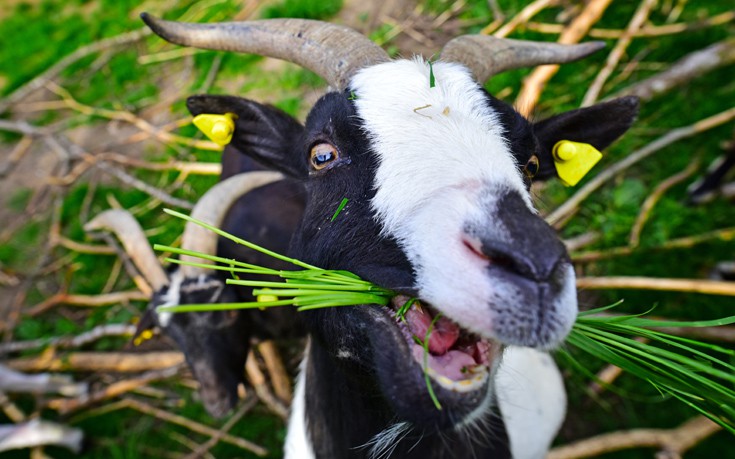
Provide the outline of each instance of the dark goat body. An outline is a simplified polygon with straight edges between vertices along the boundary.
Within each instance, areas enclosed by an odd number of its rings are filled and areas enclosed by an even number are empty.
[[[107,210],[85,225],[86,230],[111,230],[123,241],[129,255],[154,290],[149,305],[138,325],[137,339],[144,331],[158,327],[178,345],[200,386],[199,393],[206,408],[212,416],[223,416],[234,406],[238,398],[238,386],[244,379],[244,367],[252,339],[261,340],[304,336],[304,331],[298,316],[288,307],[267,310],[213,311],[184,314],[158,313],[157,306],[168,305],[246,302],[255,300],[250,289],[225,284],[231,273],[206,268],[172,265],[166,272],[159,264],[141,228],[129,212],[122,210]],[[265,169],[262,165],[229,146],[223,154],[223,172],[220,183],[207,192],[196,205],[192,214],[239,237],[278,252],[285,253],[292,234],[301,218],[304,207],[304,189],[302,183]],[[183,249],[199,251],[275,269],[293,269],[289,265],[210,233],[197,233],[193,224],[187,223],[182,245]]]
[[[207,410],[214,416],[222,416],[234,406],[238,398],[238,386],[244,379],[243,370],[252,339],[262,340],[303,336],[304,332],[299,319],[289,307],[266,310],[214,311],[174,315],[162,330],[176,341],[200,385],[200,394]],[[224,231],[275,251],[285,253],[288,248],[288,242],[303,212],[304,198],[302,185],[290,178],[256,188],[237,200],[228,211],[221,226]],[[181,286],[178,304],[251,302],[255,300],[249,288],[226,285],[225,281],[231,274],[225,271],[214,271],[209,289],[198,279],[185,280]],[[227,239],[219,238],[216,255],[275,269],[293,269],[290,265],[239,245]],[[235,175],[264,169],[260,165],[229,147],[223,154],[223,180]],[[163,303],[160,298],[153,298],[151,308]],[[157,297],[165,296],[166,292],[160,292]],[[189,291],[184,288],[191,284]],[[247,274],[240,277],[246,280]]]
[[[236,117],[232,146],[238,151],[303,183],[306,197],[304,212],[290,242],[291,256],[322,268],[346,270],[399,294],[390,306],[360,305],[311,311],[301,314],[311,337],[297,385],[285,448],[287,458],[430,457],[498,457],[535,458],[544,456],[565,413],[565,396],[560,373],[546,351],[562,343],[577,314],[575,279],[569,256],[552,228],[536,214],[529,192],[531,177],[545,179],[555,175],[552,149],[559,140],[583,141],[601,150],[627,130],[638,112],[636,98],[623,98],[532,123],[482,89],[473,77],[531,62],[517,52],[518,62],[502,61],[483,67],[461,59],[463,46],[459,41],[433,66],[422,59],[392,61],[372,44],[362,44],[352,31],[308,21],[288,20],[265,23],[198,25],[171,23],[146,16],[145,20],[160,35],[172,41],[193,46],[254,52],[259,42],[275,56],[295,61],[324,74],[338,90],[325,94],[310,111],[304,126],[272,107],[230,96],[193,96],[187,103],[193,115],[233,113]],[[472,38],[465,48],[506,47],[504,42]],[[400,319],[394,311],[410,296],[420,301]],[[295,51],[302,45],[308,54],[330,49],[310,61]],[[349,59],[361,45],[367,56],[361,63]],[[344,49],[331,45],[342,34],[350,38]],[[525,42],[510,41],[505,50],[529,47]],[[439,410],[427,389],[427,380],[441,406]],[[347,204],[335,219],[334,212],[346,198]]]

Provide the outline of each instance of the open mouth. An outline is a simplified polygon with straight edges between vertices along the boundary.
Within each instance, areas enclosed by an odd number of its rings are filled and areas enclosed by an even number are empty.
[[[433,307],[416,299],[409,308],[404,307],[411,298],[404,295],[398,295],[391,301],[391,308],[397,324],[406,340],[414,359],[428,375],[442,387],[457,392],[465,392],[477,389],[484,385],[489,376],[492,363],[501,352],[501,344],[481,337],[464,329],[447,317],[439,314]]]

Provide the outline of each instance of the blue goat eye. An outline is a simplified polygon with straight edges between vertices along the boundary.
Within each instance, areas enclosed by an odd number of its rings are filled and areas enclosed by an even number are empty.
[[[316,170],[320,170],[326,167],[335,160],[339,158],[339,153],[335,147],[328,143],[320,143],[311,148],[310,159],[311,164]]]
[[[532,155],[523,169],[526,176],[530,179],[534,178],[538,172],[540,167],[539,164],[539,160],[536,155]]]

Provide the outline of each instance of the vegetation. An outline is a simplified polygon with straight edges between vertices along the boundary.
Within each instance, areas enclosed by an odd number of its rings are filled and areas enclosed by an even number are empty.
[[[202,22],[277,16],[299,16],[342,21],[368,33],[393,54],[436,53],[446,40],[459,33],[506,33],[512,38],[555,41],[572,19],[585,14],[585,6],[605,2],[554,2],[510,31],[506,27],[529,3],[521,0],[387,2],[384,7],[336,1],[290,1],[180,0],[163,9],[163,2],[12,0],[0,13],[0,148],[0,310],[0,363],[55,358],[76,381],[90,382],[93,394],[103,391],[115,382],[136,380],[142,375],[74,369],[73,352],[128,352],[128,335],[112,333],[79,346],[48,345],[54,337],[74,337],[108,324],[132,325],[146,302],[114,252],[103,242],[90,240],[81,227],[93,216],[114,205],[130,209],[155,243],[175,247],[183,224],[161,212],[164,206],[183,210],[216,181],[216,176],[185,167],[218,161],[218,156],[189,124],[183,101],[191,93],[231,93],[269,102],[301,118],[322,90],[323,82],[306,70],[256,57],[175,48],[154,37],[123,35],[142,28],[138,15],[144,10],[172,19]],[[675,130],[724,112],[726,121],[673,142],[613,176],[555,223],[565,240],[584,236],[589,242],[573,251],[581,277],[634,276],[705,279],[718,261],[732,260],[732,228],[733,204],[720,197],[700,206],[686,205],[686,189],[722,151],[721,144],[733,140],[732,103],[735,98],[732,60],[643,102],[638,122],[624,138],[607,150],[601,163],[574,189],[553,181],[535,190],[542,211],[550,214],[606,170]],[[613,1],[582,39],[605,39],[607,49],[581,62],[564,65],[548,82],[536,104],[525,99],[522,106],[538,118],[578,107],[636,14],[647,18],[607,78],[600,97],[609,97],[660,73],[685,56],[734,36],[732,3],[724,0],[643,2]],[[0,393],[0,425],[34,414],[82,429],[90,444],[80,456],[88,458],[176,457],[190,453],[210,438],[173,423],[139,404],[168,411],[219,430],[223,423],[207,416],[191,389],[191,377],[182,369],[173,376],[153,368],[150,380],[123,394],[75,407],[65,397],[10,394],[7,404]],[[558,440],[559,445],[605,432],[639,428],[672,429],[697,415],[695,411],[626,374],[601,387],[571,366],[567,371],[571,412]],[[674,320],[705,320],[732,315],[732,297],[685,292],[601,288],[582,290],[580,300],[585,310],[623,300],[622,311],[636,315],[656,306],[652,314]],[[267,448],[269,457],[279,457],[285,424],[268,406],[259,403],[228,431]],[[494,77],[486,87],[503,100],[514,101],[537,71],[522,68]],[[685,457],[706,458],[732,447],[733,437],[719,432],[690,448]],[[214,457],[258,457],[226,441],[218,441],[209,450]],[[107,43],[51,74],[44,73],[81,48],[96,43]],[[651,209],[641,212],[661,183],[684,170],[688,173],[663,191]],[[651,448],[609,453],[603,457],[650,458]],[[712,344],[731,349],[735,334],[726,326]],[[298,346],[280,343],[290,371],[294,371]],[[148,340],[136,352],[172,349],[164,340]],[[124,299],[91,306],[89,301],[111,292],[122,292]],[[604,369],[593,359],[576,353],[573,357],[592,372]],[[50,446],[42,452],[54,458],[74,457],[68,450]],[[41,451],[18,450],[2,456],[24,458]],[[695,244],[672,246],[673,241],[705,235]],[[44,83],[32,90],[28,85],[35,80]],[[34,346],[18,344],[42,340]]]

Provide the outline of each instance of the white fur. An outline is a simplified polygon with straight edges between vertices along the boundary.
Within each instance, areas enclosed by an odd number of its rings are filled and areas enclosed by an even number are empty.
[[[376,435],[368,442],[360,448],[369,448],[369,455],[370,459],[380,459],[391,456],[398,445],[403,438],[411,432],[411,424],[407,422],[398,422],[390,426]]]
[[[496,388],[497,398],[510,442],[513,459],[540,459],[546,456],[548,450],[564,418],[566,410],[566,395],[562,377],[554,361],[547,353],[524,347],[509,346],[505,352],[496,377]]]
[[[284,459],[315,459],[315,455],[308,435],[306,423],[305,400],[305,391],[307,360],[309,344],[307,343],[305,355],[300,365],[300,371],[297,377],[288,425],[286,438],[284,448]]]
[[[492,281],[486,271],[488,263],[465,247],[467,223],[479,222],[482,228],[497,237],[507,238],[507,231],[493,217],[496,206],[494,200],[499,194],[513,191],[522,196],[530,210],[535,211],[496,114],[487,103],[486,96],[466,68],[454,63],[434,63],[435,87],[429,85],[429,65],[421,59],[394,61],[363,69],[353,78],[351,87],[357,95],[355,104],[378,159],[375,181],[376,194],[371,204],[385,232],[398,240],[415,270],[420,296],[464,327],[485,337],[494,338],[493,327],[496,312],[488,304],[513,305],[520,296],[515,287]],[[576,300],[566,307],[576,313]]]
[[[557,321],[565,325],[564,336],[571,330],[576,320],[578,309],[578,304],[576,282],[576,275],[573,266],[569,263],[564,279],[564,283],[562,289],[554,303],[554,307],[557,312]]]
[[[487,104],[485,95],[465,67],[456,64],[440,62],[433,64],[436,85],[432,89],[429,84],[429,65],[420,58],[415,60],[398,60],[363,69],[354,76],[351,85],[357,96],[355,104],[379,159],[375,184],[377,192],[372,204],[389,234],[400,235],[409,215],[415,214],[416,209],[449,189],[470,187],[475,188],[494,183],[501,183],[527,197],[530,208],[531,202],[496,115]]]
[[[179,269],[170,275],[170,284],[166,293],[162,297],[163,303],[157,306],[159,307],[172,306],[176,306],[180,304],[180,298],[181,294],[180,291],[181,285],[185,278],[184,278]],[[159,325],[164,328],[168,326],[174,314],[170,312],[159,312],[156,310],[157,317]]]

